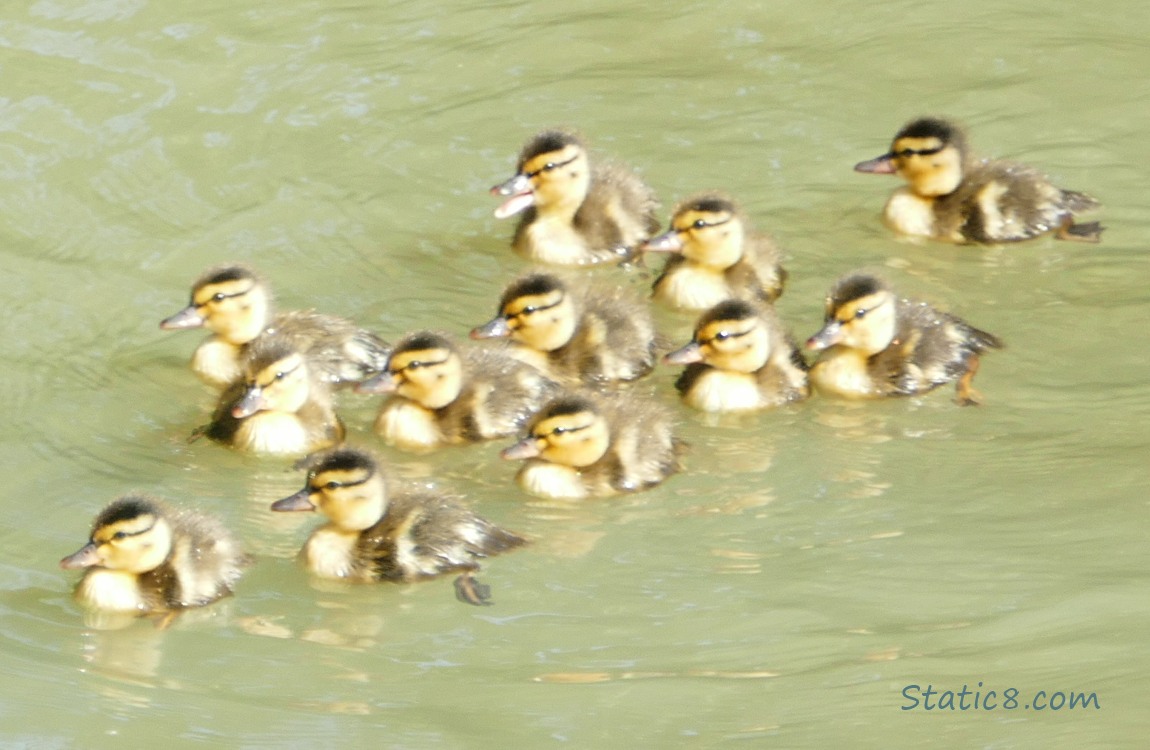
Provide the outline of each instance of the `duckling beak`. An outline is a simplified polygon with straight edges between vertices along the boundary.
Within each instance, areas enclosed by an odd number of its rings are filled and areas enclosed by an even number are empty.
[[[832,319],[825,324],[823,328],[813,335],[806,341],[805,346],[807,349],[816,351],[825,349],[836,344],[841,340],[843,331],[841,323],[837,320]]]
[[[497,208],[494,213],[495,217],[501,219],[510,217],[525,210],[534,204],[535,200],[530,181],[526,174],[519,173],[508,180],[491,188],[491,193],[495,195],[512,196]]]
[[[393,373],[385,371],[355,385],[354,390],[356,393],[367,394],[379,394],[392,393],[397,390],[397,379]]]
[[[311,488],[305,486],[302,490],[292,495],[279,500],[273,503],[270,507],[271,511],[282,512],[307,511],[313,511],[317,508],[310,501]]]
[[[528,437],[501,451],[500,454],[501,458],[508,460],[515,460],[532,458],[540,455],[541,451],[538,440],[533,437]]]
[[[206,321],[197,311],[196,306],[190,305],[173,315],[165,319],[160,322],[160,328],[164,330],[171,330],[188,329],[202,327]]]
[[[882,174],[894,174],[896,171],[893,160],[894,154],[889,152],[876,158],[861,162],[855,165],[854,171],[863,173]]]
[[[663,234],[648,240],[641,245],[639,249],[643,251],[666,252],[681,252],[683,248],[683,243],[677,230],[671,230]]]
[[[232,416],[238,419],[246,418],[266,408],[266,404],[262,393],[263,389],[258,386],[252,386],[247,388],[241,398],[233,405],[232,412]]]
[[[473,339],[498,338],[510,337],[511,330],[505,317],[499,316],[481,326],[472,329],[469,336]]]
[[[62,569],[76,569],[92,567],[100,563],[97,547],[96,543],[89,543],[74,553],[62,559],[59,564]]]
[[[673,365],[684,365],[699,362],[703,359],[701,347],[695,340],[678,349],[665,355],[662,360],[664,364]]]

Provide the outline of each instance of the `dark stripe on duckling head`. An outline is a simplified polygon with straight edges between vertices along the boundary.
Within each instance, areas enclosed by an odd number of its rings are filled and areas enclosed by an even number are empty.
[[[716,194],[707,194],[687,199],[675,209],[675,214],[680,214],[687,211],[696,211],[710,213],[737,213],[737,208],[731,200]]]
[[[126,496],[115,501],[106,507],[95,520],[94,528],[104,527],[130,520],[146,515],[160,515],[160,510],[155,502],[147,498],[139,496]]]
[[[193,285],[196,290],[206,285],[244,280],[258,281],[258,277],[253,270],[244,266],[232,265],[230,266],[221,266],[212,268],[205,272]]]
[[[587,412],[598,414],[599,410],[592,400],[582,396],[568,395],[558,397],[547,404],[537,413],[533,421],[536,424],[557,416]]]
[[[896,141],[902,138],[936,138],[945,144],[952,143],[963,146],[963,138],[961,130],[953,124],[940,118],[926,117],[914,120],[906,124],[896,135],[894,139]]]
[[[521,297],[528,296],[545,295],[556,291],[565,292],[565,286],[557,277],[547,274],[532,274],[513,282],[505,291],[500,301],[500,308],[501,312],[510,302]]]
[[[375,458],[369,453],[363,450],[345,446],[333,449],[310,457],[307,462],[311,475],[329,471],[347,471],[362,470],[374,474],[378,468],[378,464]]]
[[[446,336],[428,331],[421,331],[409,335],[399,341],[393,349],[392,356],[406,352],[433,349],[440,349],[455,351],[455,346]]]
[[[699,319],[696,330],[716,321],[730,321],[751,319],[759,315],[759,309],[747,301],[735,299],[730,299],[716,305],[705,312]]]
[[[889,286],[883,280],[873,276],[862,274],[847,277],[839,281],[831,291],[827,301],[831,310],[836,309],[848,302],[859,299],[883,291],[889,291]]]
[[[561,150],[570,145],[583,146],[581,139],[573,133],[559,130],[549,130],[539,134],[526,144],[520,154],[518,163],[520,171],[525,163],[539,155]]]
[[[273,336],[261,336],[249,344],[245,354],[246,362],[250,371],[257,372],[270,365],[292,355],[300,353],[297,347],[282,338]]]

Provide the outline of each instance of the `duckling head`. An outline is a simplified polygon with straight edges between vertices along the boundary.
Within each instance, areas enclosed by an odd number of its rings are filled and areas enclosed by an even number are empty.
[[[757,371],[765,365],[771,354],[770,333],[759,310],[749,302],[732,299],[719,304],[704,313],[697,322],[693,339],[689,344],[664,356],[663,361],[668,364],[689,364],[695,362],[702,362],[718,369],[749,373]]]
[[[204,327],[230,343],[239,346],[251,342],[265,329],[270,320],[271,302],[266,286],[254,271],[244,266],[234,265],[210,269],[194,282],[189,306],[162,321],[159,327],[169,330]]]
[[[673,214],[668,231],[646,242],[641,249],[647,251],[680,253],[693,262],[718,269],[727,269],[742,258],[745,224],[742,216],[736,205],[729,198],[716,194],[705,194],[688,199],[677,206]]]
[[[595,463],[606,453],[611,441],[609,425],[600,410],[591,400],[581,396],[562,396],[546,404],[532,419],[525,438],[500,452],[501,457],[508,460],[538,458],[551,462],[577,468],[585,467]]]
[[[859,172],[881,174],[896,174],[906,180],[914,193],[923,197],[937,197],[952,193],[961,184],[969,157],[964,133],[959,127],[943,119],[927,117],[914,120],[903,127],[894,138],[889,152],[873,159],[858,163],[854,169]]]
[[[318,510],[325,514],[336,528],[351,532],[363,531],[378,522],[386,513],[388,504],[386,483],[376,459],[366,451],[345,446],[332,449],[315,455],[308,460],[309,468],[304,488],[297,492],[270,505],[272,511],[307,511]]]
[[[144,497],[128,496],[115,501],[105,508],[95,520],[88,544],[59,562],[61,567],[67,569],[98,567],[137,574],[146,573],[160,566],[170,555],[172,544],[172,528],[164,516],[162,508],[155,502]]]
[[[536,205],[544,211],[565,210],[573,214],[586,197],[590,184],[591,172],[585,145],[581,139],[571,132],[560,130],[548,130],[536,136],[524,146],[519,156],[516,174],[508,180],[492,188],[491,193],[511,197],[495,210],[496,218],[507,218]]]
[[[307,402],[311,388],[309,367],[303,355],[286,341],[264,338],[253,343],[245,357],[245,388],[242,395],[232,408],[232,416],[241,419],[262,411],[295,413]]]
[[[500,301],[498,315],[486,324],[470,331],[473,339],[506,337],[535,350],[547,352],[556,350],[570,342],[578,324],[578,311],[566,286],[555,276],[548,274],[531,274],[512,283],[504,292]]]
[[[356,386],[357,393],[396,393],[415,402],[428,409],[439,409],[455,401],[461,392],[463,383],[463,366],[462,359],[454,343],[445,336],[429,332],[419,332],[407,336],[396,344],[389,358],[385,372]]]
[[[810,350],[821,350],[836,345],[858,350],[870,356],[887,348],[894,339],[897,329],[897,299],[892,289],[882,279],[864,274],[853,274],[839,281],[827,297],[824,327],[806,341],[806,348]]]

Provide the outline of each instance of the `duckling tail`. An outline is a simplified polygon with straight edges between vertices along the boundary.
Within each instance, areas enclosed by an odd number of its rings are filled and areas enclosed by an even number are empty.
[[[1060,228],[1057,234],[1058,239],[1095,243],[1100,241],[1101,235],[1105,228],[1098,222],[1092,222],[1077,224],[1069,221]]]

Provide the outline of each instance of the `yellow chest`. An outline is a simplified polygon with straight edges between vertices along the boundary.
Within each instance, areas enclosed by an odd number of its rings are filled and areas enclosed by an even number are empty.
[[[519,471],[516,478],[518,484],[527,493],[541,497],[559,499],[580,499],[588,497],[589,489],[579,471],[574,468],[539,460],[529,460]]]
[[[100,569],[93,569],[84,576],[75,592],[76,599],[83,605],[93,609],[111,611],[147,611],[148,605],[140,589],[137,576],[129,572]]]
[[[826,352],[812,368],[809,374],[810,380],[821,393],[849,398],[873,398],[883,395],[875,386],[873,378],[868,369],[866,357],[854,351],[834,347]]]
[[[900,188],[889,199],[884,210],[884,220],[888,227],[901,234],[922,237],[933,237],[936,233],[936,227],[934,211],[934,200],[916,195],[905,188]]]
[[[393,398],[384,405],[377,417],[375,424],[375,430],[387,444],[406,450],[414,451],[431,449],[439,446],[445,442],[434,413],[404,398]]]
[[[312,534],[305,546],[304,555],[306,567],[315,575],[326,578],[350,578],[355,570],[353,553],[359,534],[342,532],[330,527],[321,527]]]
[[[764,397],[754,377],[748,374],[711,370],[700,376],[683,396],[685,403],[694,408],[708,412],[724,412],[757,410],[772,405]]]
[[[222,388],[239,379],[242,373],[239,360],[240,348],[213,336],[201,343],[194,353],[192,361],[192,369],[202,380],[212,386]]]
[[[273,412],[261,412],[243,420],[234,437],[235,448],[253,453],[269,455],[296,455],[324,447],[328,441],[315,441],[309,436],[309,432],[296,415]]]
[[[733,296],[731,289],[722,275],[708,269],[688,264],[683,264],[661,279],[654,291],[654,298],[660,302],[682,309],[695,310],[708,309]]]
[[[562,265],[580,265],[594,262],[594,258],[590,255],[585,239],[575,230],[570,221],[557,217],[539,217],[524,230],[516,244],[516,250],[522,255],[534,261]]]

